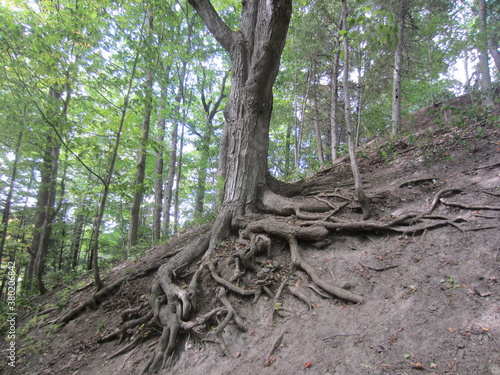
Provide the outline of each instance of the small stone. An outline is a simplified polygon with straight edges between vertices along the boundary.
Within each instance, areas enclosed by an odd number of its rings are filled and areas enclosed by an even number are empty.
[[[347,282],[342,286],[342,289],[347,290],[349,290],[353,288],[353,285],[351,283]]]
[[[491,294],[491,293],[487,288],[482,285],[473,285],[472,287],[475,293],[480,296],[483,297],[490,296]]]

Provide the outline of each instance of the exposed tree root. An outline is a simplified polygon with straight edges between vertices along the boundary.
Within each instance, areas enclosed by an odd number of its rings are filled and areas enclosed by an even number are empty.
[[[426,214],[431,214],[434,210],[442,195],[449,192],[461,192],[464,190],[457,188],[446,188],[448,189],[443,189],[438,192],[435,196],[431,205],[427,211]]]
[[[287,329],[285,328],[276,339],[273,343],[266,357],[266,362],[264,363],[264,367],[267,367],[271,365],[275,360],[273,354],[277,348],[278,348],[282,341],[285,333],[287,332]]]
[[[127,276],[121,278],[99,290],[91,297],[85,301],[69,311],[66,315],[59,319],[58,323],[64,325],[66,324],[88,308],[94,308],[106,297],[115,293],[121,285],[121,284],[132,277]]]
[[[457,202],[453,202],[447,201],[443,199],[440,199],[440,202],[446,205],[451,206],[467,209],[478,210],[500,210],[500,206],[480,205],[469,205]]]
[[[132,335],[128,344],[123,348],[112,354],[113,357],[125,353],[140,344],[147,335],[141,329],[148,326],[148,332],[158,327],[162,332],[152,355],[142,371],[142,375],[168,367],[174,355],[180,334],[188,333],[205,341],[210,339],[208,335],[215,335],[223,353],[232,358],[231,350],[226,345],[223,332],[232,320],[242,332],[248,330],[243,320],[230,302],[227,292],[257,300],[263,291],[271,297],[273,305],[270,315],[270,325],[274,321],[275,315],[286,317],[287,310],[281,306],[280,299],[285,290],[312,309],[313,303],[305,290],[289,284],[289,278],[284,276],[275,292],[269,278],[257,259],[258,254],[266,254],[268,259],[272,257],[271,240],[276,237],[283,239],[289,248],[291,263],[306,272],[312,282],[310,287],[323,298],[333,296],[352,303],[362,303],[365,297],[330,282],[304,259],[299,241],[307,241],[310,245],[327,244],[333,234],[341,232],[372,233],[389,232],[412,234],[445,225],[452,225],[462,230],[457,224],[465,219],[431,215],[444,194],[462,191],[457,188],[439,190],[426,214],[408,213],[388,221],[365,220],[353,221],[342,220],[333,216],[351,202],[342,197],[310,197],[304,200],[297,200],[281,197],[267,189],[261,196],[260,209],[264,212],[285,216],[279,217],[263,214],[251,214],[236,216],[229,206],[223,209],[228,215],[218,219],[211,230],[172,255],[168,262],[159,267],[149,298],[150,312],[143,313],[144,305],[124,311],[122,326],[102,338],[100,342],[118,338],[121,342]],[[221,305],[200,316],[196,315],[200,308],[198,300],[199,282],[203,271],[208,269],[211,278],[220,285],[217,292],[217,298]],[[224,248],[225,256],[216,251],[218,243],[228,234],[230,229],[240,233],[236,248],[231,254]],[[182,269],[198,260],[200,261],[187,286],[181,287],[176,279]],[[234,272],[229,281],[221,276],[217,268],[219,259],[234,259]],[[284,330],[271,349],[264,365],[269,365],[274,361],[273,353],[284,336]],[[251,288],[239,286],[240,280],[249,280],[247,273],[257,274],[257,280],[253,279]],[[123,278],[104,289],[100,293],[112,293],[126,278]],[[84,308],[80,306],[65,317],[67,321]],[[383,271],[397,266],[375,268],[362,266],[377,271]],[[217,327],[206,335],[201,333],[208,326]]]

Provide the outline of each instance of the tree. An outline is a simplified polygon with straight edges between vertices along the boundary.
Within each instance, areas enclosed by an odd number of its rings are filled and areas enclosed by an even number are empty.
[[[479,58],[478,71],[480,75],[480,80],[481,90],[483,94],[483,105],[491,106],[494,104],[492,92],[491,78],[490,74],[488,58],[488,44],[487,21],[487,6],[485,0],[478,0],[478,13],[479,29],[478,48]]]
[[[407,0],[403,0],[398,2],[396,14],[397,24],[397,45],[394,57],[393,87],[392,98],[392,111],[391,115],[392,121],[392,127],[391,134],[393,137],[397,135],[401,127],[401,102],[402,98],[401,87],[403,63],[404,32],[405,21],[409,8],[408,2]]]
[[[369,201],[364,192],[361,176],[358,165],[355,148],[355,139],[354,128],[352,124],[351,113],[351,103],[349,84],[349,66],[349,34],[347,20],[348,11],[347,6],[347,0],[343,0],[342,14],[343,36],[344,67],[343,80],[345,115],[346,126],[348,135],[348,142],[350,161],[355,183],[355,190],[358,200],[361,205],[363,213],[363,219],[367,220],[370,216],[370,212]]]
[[[220,233],[214,236],[216,242],[228,235],[232,218],[256,211],[258,194],[266,185],[269,126],[272,107],[272,87],[278,73],[281,54],[284,46],[291,15],[291,1],[287,0],[244,2],[242,6],[239,31],[233,31],[221,18],[208,0],[189,0],[210,31],[231,57],[231,65],[232,79],[229,99],[224,111],[226,121],[221,142],[219,173],[224,180],[221,209],[215,227]]]
[[[157,60],[157,56],[151,51],[146,51],[145,56],[153,61],[150,65],[146,67],[146,79],[144,87],[145,105],[141,128],[140,146],[138,151],[136,177],[134,187],[134,196],[131,209],[128,236],[127,253],[128,258],[130,248],[137,245],[138,230],[140,210],[143,198],[143,185],[145,177],[146,169],[147,149],[149,136],[149,132],[153,102],[154,66]],[[146,14],[148,26],[148,32],[146,38],[146,48],[150,47],[153,43],[153,38],[154,16],[150,10],[147,10]]]

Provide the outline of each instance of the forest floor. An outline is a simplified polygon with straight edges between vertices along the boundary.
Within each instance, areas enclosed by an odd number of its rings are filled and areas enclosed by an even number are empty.
[[[414,234],[375,232],[331,233],[329,245],[320,249],[301,242],[304,257],[324,278],[364,296],[363,304],[350,304],[316,291],[305,272],[291,268],[289,251],[282,240],[274,239],[271,253],[262,255],[260,261],[273,292],[284,278],[307,298],[300,300],[286,290],[278,302],[264,295],[257,300],[228,293],[228,297],[247,328],[245,333],[232,324],[227,325],[223,333],[227,349],[225,353],[210,333],[214,327],[208,324],[199,328],[209,339],[202,341],[184,334],[169,369],[160,373],[177,375],[270,374],[397,374],[500,375],[500,136],[499,108],[487,115],[469,104],[463,96],[448,103],[422,109],[411,116],[406,125],[409,135],[390,141],[380,138],[359,149],[358,153],[367,195],[372,197],[373,220],[384,221],[411,212],[426,212],[441,189],[449,189],[439,197],[432,215],[451,219],[448,224]],[[0,358],[1,374],[78,375],[111,374],[140,374],[159,336],[153,334],[132,350],[110,359],[126,342],[117,345],[117,340],[101,343],[97,340],[120,325],[122,310],[139,306],[146,299],[157,268],[164,262],[165,254],[185,245],[188,240],[206,231],[206,226],[186,230],[164,245],[155,246],[140,259],[119,264],[109,271],[104,280],[107,284],[141,269],[141,276],[123,284],[118,290],[59,329],[55,323],[71,309],[91,296],[90,277],[71,287],[59,287],[34,301],[35,308],[18,313],[16,368],[7,367],[6,354]],[[324,198],[334,194],[353,195],[349,160],[345,158],[310,178],[330,182],[329,188],[316,194]],[[201,313],[210,311],[217,304],[216,291],[218,284],[205,272],[200,283],[203,299]],[[218,247],[220,275],[229,279],[230,249],[241,246],[231,237]],[[340,214],[341,218],[360,219],[359,207],[351,203]],[[177,275],[181,281],[194,271],[194,266]],[[0,345],[0,354],[8,346],[4,340]]]

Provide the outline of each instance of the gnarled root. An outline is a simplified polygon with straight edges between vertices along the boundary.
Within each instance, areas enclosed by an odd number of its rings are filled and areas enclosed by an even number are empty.
[[[302,258],[297,240],[298,239],[313,241],[324,240],[329,233],[327,229],[323,226],[299,227],[283,222],[269,218],[256,221],[249,221],[244,218],[238,218],[233,222],[252,232],[263,232],[281,237],[287,241],[290,247],[292,263],[301,268],[309,275],[314,283],[326,291],[342,299],[355,303],[359,303],[363,302],[363,298],[353,293],[325,282],[317,273],[314,268],[310,265]]]

